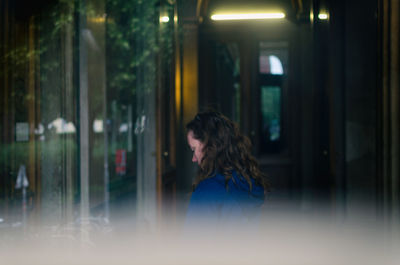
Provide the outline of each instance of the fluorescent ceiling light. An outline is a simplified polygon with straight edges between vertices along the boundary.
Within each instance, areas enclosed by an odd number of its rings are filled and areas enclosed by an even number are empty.
[[[283,13],[231,13],[229,14],[215,14],[211,16],[212,21],[213,20],[248,20],[267,19],[280,19],[285,18],[285,14]]]

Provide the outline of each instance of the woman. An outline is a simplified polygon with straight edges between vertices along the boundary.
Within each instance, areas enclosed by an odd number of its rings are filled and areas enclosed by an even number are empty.
[[[255,220],[260,212],[260,208],[264,201],[265,194],[269,188],[264,175],[260,170],[256,161],[251,154],[251,147],[250,140],[239,132],[238,126],[228,118],[218,112],[208,111],[196,115],[194,119],[187,124],[187,141],[193,153],[192,162],[199,164],[199,171],[195,182],[194,189],[188,208],[186,222],[190,223],[205,219],[211,222],[220,224],[251,222]]]

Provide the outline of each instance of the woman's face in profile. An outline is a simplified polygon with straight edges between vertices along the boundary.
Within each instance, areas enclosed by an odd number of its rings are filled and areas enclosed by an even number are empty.
[[[203,142],[202,144],[199,140],[195,139],[192,131],[189,131],[187,135],[187,140],[190,147],[193,153],[192,162],[197,162],[199,166],[201,162],[203,157]]]

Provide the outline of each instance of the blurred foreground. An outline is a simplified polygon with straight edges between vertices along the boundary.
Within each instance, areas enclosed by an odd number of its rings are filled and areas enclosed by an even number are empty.
[[[151,226],[145,222],[121,220],[112,224],[93,220],[63,226],[6,228],[0,229],[1,237],[0,246],[1,264],[30,264],[34,265],[75,264],[175,264],[272,264],[276,265],[297,264],[317,265],[328,264],[354,264],[373,265],[400,264],[400,255],[398,251],[400,246],[398,226],[390,227],[382,222],[371,222],[364,216],[347,221],[320,216],[311,218],[299,214],[277,213],[264,216],[257,227],[215,225],[202,221],[187,228],[181,218],[165,218],[164,222]]]

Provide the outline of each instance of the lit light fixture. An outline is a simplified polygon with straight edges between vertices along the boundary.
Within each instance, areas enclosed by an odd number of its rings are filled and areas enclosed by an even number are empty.
[[[220,14],[219,13],[211,15],[211,19],[216,21],[223,20],[254,20],[275,19],[281,19],[285,18],[285,14],[281,12],[277,13],[240,13]]]
[[[319,13],[318,16],[319,19],[322,20],[327,20],[328,18],[328,14],[326,13]]]
[[[88,18],[89,21],[95,23],[104,23],[106,20],[106,15],[104,14],[105,15],[94,17],[92,17]]]
[[[160,19],[161,24],[162,23],[166,23],[169,22],[169,17],[167,16],[161,16]]]
[[[314,21],[314,15],[313,10],[310,10],[310,22],[313,23]]]

